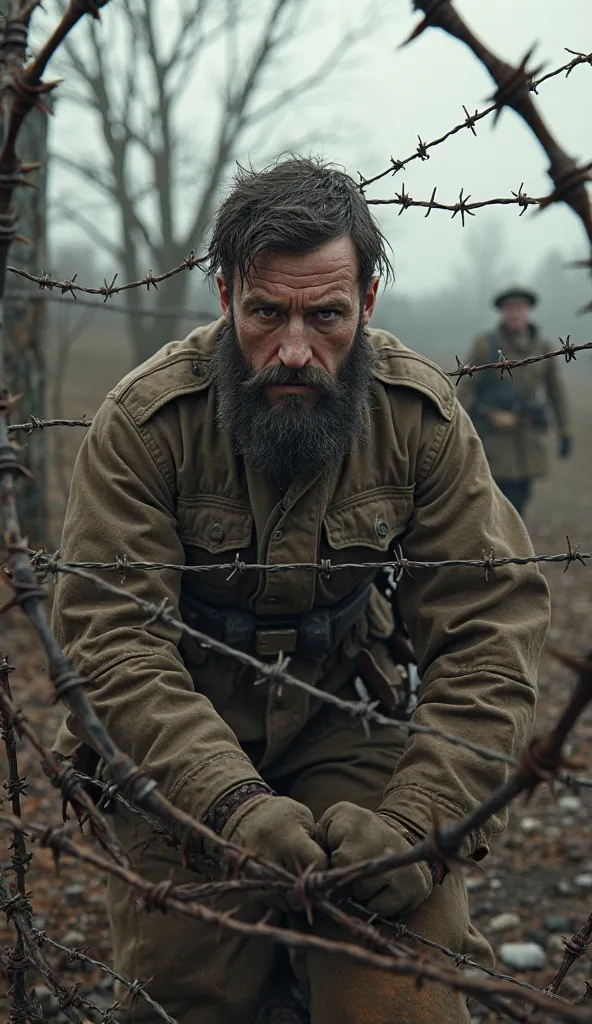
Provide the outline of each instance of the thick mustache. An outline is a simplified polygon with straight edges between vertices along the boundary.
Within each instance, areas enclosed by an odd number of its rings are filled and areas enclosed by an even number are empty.
[[[304,367],[296,369],[280,365],[265,368],[241,383],[241,389],[248,393],[253,393],[261,389],[272,386],[296,386],[309,387],[328,395],[335,395],[339,390],[339,382],[325,371],[317,367]]]

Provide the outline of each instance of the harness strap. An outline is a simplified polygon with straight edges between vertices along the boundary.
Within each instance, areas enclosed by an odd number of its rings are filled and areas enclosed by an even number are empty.
[[[180,604],[181,616],[188,624],[205,632],[213,638],[248,653],[255,653],[261,657],[274,657],[278,654],[296,653],[309,659],[322,661],[336,649],[350,627],[358,621],[367,607],[372,583],[359,588],[342,601],[328,608],[314,608],[306,613],[290,616],[258,616],[247,611],[212,606],[185,592],[181,593]]]

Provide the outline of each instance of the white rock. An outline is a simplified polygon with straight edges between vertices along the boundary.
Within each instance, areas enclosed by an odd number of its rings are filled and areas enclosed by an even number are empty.
[[[508,943],[502,944],[499,950],[499,956],[505,964],[517,970],[530,970],[542,968],[546,960],[546,955],[544,950],[539,944],[532,942],[527,942],[523,943]]]
[[[514,913],[502,913],[492,918],[489,922],[489,929],[494,932],[502,931],[511,928],[518,927],[520,924],[520,917]]]
[[[540,828],[542,824],[540,820],[533,817],[526,816],[522,818],[520,823],[522,830],[526,832],[531,832],[536,830]]]
[[[558,805],[561,810],[571,813],[577,812],[581,809],[582,803],[580,798],[573,795],[567,794],[559,798]]]
[[[63,937],[63,945],[70,948],[77,947],[82,947],[85,943],[85,936],[80,932],[75,930],[71,930]]]
[[[580,888],[586,889],[588,890],[592,889],[592,873],[583,873],[575,876],[574,881],[576,885]]]

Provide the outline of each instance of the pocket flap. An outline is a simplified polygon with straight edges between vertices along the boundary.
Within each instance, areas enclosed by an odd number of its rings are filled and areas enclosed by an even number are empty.
[[[247,548],[250,544],[253,527],[253,515],[249,507],[240,505],[223,498],[205,495],[178,500],[177,511],[178,534],[182,543],[186,546],[197,546],[213,554],[226,551],[237,551]]]
[[[324,524],[327,540],[330,546],[336,550],[360,546],[386,552],[394,538],[403,534],[413,513],[413,496],[415,485],[402,487],[382,487],[348,499],[328,509],[325,515]]]

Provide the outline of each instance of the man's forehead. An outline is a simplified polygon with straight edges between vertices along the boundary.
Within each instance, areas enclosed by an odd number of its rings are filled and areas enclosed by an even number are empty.
[[[357,254],[350,238],[341,238],[308,252],[275,252],[261,255],[256,258],[242,284],[241,291],[243,295],[262,289],[266,291],[280,288],[297,289],[323,289],[336,287],[349,291],[357,287],[358,275]]]

